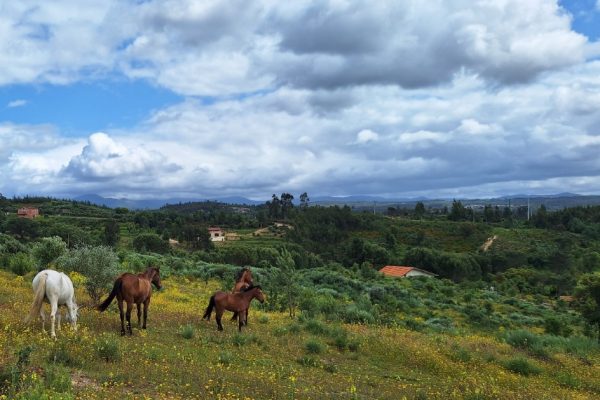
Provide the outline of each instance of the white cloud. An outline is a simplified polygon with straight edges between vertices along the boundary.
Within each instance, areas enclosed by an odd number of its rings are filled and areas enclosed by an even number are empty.
[[[78,179],[97,180],[104,180],[116,178],[126,180],[130,179],[151,181],[156,174],[174,172],[179,168],[176,164],[167,162],[164,156],[157,151],[145,149],[139,142],[135,147],[129,147],[122,143],[117,142],[105,133],[100,132],[90,135],[88,142],[79,155],[72,158],[62,172]]]
[[[0,17],[0,51],[4,56],[0,84],[43,82],[63,84],[96,75],[100,77],[113,72],[123,73],[134,78],[144,78],[183,95],[203,95],[218,96],[269,89],[283,84],[298,87],[330,89],[360,85],[397,85],[410,88],[447,83],[464,70],[500,84],[530,81],[543,72],[551,71],[582,62],[590,49],[585,37],[570,29],[570,17],[552,0],[507,0],[496,2],[461,0],[432,4],[415,0],[400,3],[357,0],[345,2],[332,1],[286,3],[264,0],[255,2],[171,0],[167,1],[129,2],[94,0],[87,2],[83,11],[76,0],[60,0],[55,2],[10,2]]]
[[[13,108],[25,106],[27,103],[27,101],[22,99],[18,99],[16,100],[11,101],[7,104],[7,108]]]
[[[356,139],[356,143],[361,144],[367,143],[370,142],[375,142],[379,139],[379,135],[375,132],[369,129],[364,129],[359,132],[358,133]]]
[[[61,194],[92,192],[113,195],[131,193],[156,197],[177,196],[211,197],[240,194],[260,198],[283,191],[307,191],[315,194],[466,192],[498,188],[573,185],[575,191],[586,183],[596,184],[600,175],[600,62],[586,59],[597,52],[596,45],[572,30],[570,16],[553,0],[514,1],[390,2],[345,1],[293,2],[192,1],[180,0],[136,2],[92,1],[84,10],[73,0],[48,3],[11,2],[0,16],[0,50],[6,59],[0,72],[0,85],[23,83],[68,83],[80,80],[101,80],[115,73],[144,80],[188,97],[180,103],[155,111],[134,128],[109,130],[82,138],[63,138],[57,126],[0,123],[0,175],[14,177],[0,182],[0,192],[12,185],[22,191]],[[208,102],[193,96],[215,96]]]

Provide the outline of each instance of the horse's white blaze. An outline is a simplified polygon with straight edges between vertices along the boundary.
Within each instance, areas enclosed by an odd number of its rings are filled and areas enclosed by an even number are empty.
[[[61,317],[58,307],[64,304],[68,310],[68,316],[74,330],[77,330],[76,319],[77,321],[77,306],[75,302],[73,284],[69,277],[63,273],[48,269],[40,272],[34,277],[32,284],[34,295],[34,300],[27,320],[32,320],[38,313],[42,320],[42,329],[44,329],[45,317],[43,309],[43,301],[50,303],[51,307],[50,319],[51,331],[51,336],[56,338],[55,327],[56,314],[59,312],[58,318],[59,330]]]

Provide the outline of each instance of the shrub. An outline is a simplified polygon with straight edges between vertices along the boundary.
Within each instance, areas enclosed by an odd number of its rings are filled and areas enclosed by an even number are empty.
[[[320,365],[320,361],[312,356],[305,355],[303,356],[298,358],[297,361],[300,364],[304,366],[313,367],[319,367]]]
[[[544,328],[546,333],[559,336],[569,336],[574,330],[563,320],[553,316],[549,316],[544,321]]]
[[[257,319],[260,324],[267,324],[269,322],[269,318],[268,315],[264,314],[261,314]]]
[[[47,268],[49,264],[57,260],[61,256],[67,252],[67,245],[59,236],[55,236],[49,237],[42,238],[40,242],[36,243],[33,247],[32,251],[33,255],[37,260],[39,266],[43,269]]]
[[[350,323],[374,323],[375,319],[372,314],[368,311],[360,309],[355,305],[350,305],[341,310],[341,317],[343,321]]]
[[[180,331],[181,335],[186,339],[191,339],[195,336],[195,332],[194,327],[190,324],[183,326]]]
[[[121,352],[119,342],[113,338],[109,337],[104,337],[97,341],[96,348],[96,352],[98,357],[108,362],[112,362],[117,361],[121,359]]]
[[[163,254],[169,251],[169,243],[156,234],[152,233],[144,233],[135,237],[132,244],[134,249],[140,252],[151,252]]]
[[[327,327],[320,321],[313,319],[308,319],[304,325],[304,329],[309,332],[318,335],[325,334],[327,331]]]
[[[45,386],[50,389],[56,392],[61,393],[67,393],[71,391],[72,387],[71,377],[70,373],[68,369],[64,367],[51,365],[45,369]]]
[[[35,263],[32,257],[28,253],[24,253],[20,252],[9,258],[9,268],[12,273],[19,275],[24,275],[34,270],[35,268]]]
[[[233,354],[231,352],[227,351],[222,351],[224,352],[220,352],[218,358],[218,362],[224,365],[228,365],[232,363],[234,358]]]
[[[521,357],[517,357],[507,361],[504,364],[505,368],[511,371],[525,376],[536,375],[542,372],[542,369],[535,365],[525,358]]]
[[[80,362],[76,358],[73,353],[72,349],[69,349],[69,343],[62,341],[60,342],[55,342],[50,351],[47,358],[48,362],[52,363],[61,364],[65,366],[75,367],[80,365]]]
[[[315,354],[319,354],[325,351],[326,348],[325,345],[318,341],[314,339],[310,339],[312,340],[308,340],[305,344],[305,348],[308,353]]]
[[[58,263],[65,271],[74,271],[80,273],[86,277],[85,287],[87,292],[95,303],[98,303],[103,293],[112,286],[115,276],[118,274],[119,268],[118,258],[111,248],[106,246],[85,246],[73,250],[64,255],[59,258]]]

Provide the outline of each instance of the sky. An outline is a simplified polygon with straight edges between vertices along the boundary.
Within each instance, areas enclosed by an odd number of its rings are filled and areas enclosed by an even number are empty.
[[[231,196],[266,199],[283,192],[313,196],[374,195],[388,197],[492,197],[511,194],[600,193],[600,0],[416,0],[396,1],[328,0],[299,1],[84,0],[28,1],[0,1],[0,193],[6,196],[39,195],[70,197],[92,193],[108,197],[204,199]]]

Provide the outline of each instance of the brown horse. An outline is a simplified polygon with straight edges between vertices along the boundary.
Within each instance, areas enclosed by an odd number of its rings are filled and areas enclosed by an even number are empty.
[[[256,298],[262,303],[266,300],[260,286],[249,286],[241,292],[235,293],[229,293],[221,291],[217,291],[210,299],[209,304],[203,316],[203,319],[209,320],[214,307],[216,310],[216,319],[218,330],[222,332],[223,328],[221,321],[222,315],[225,310],[236,312],[238,313],[238,329],[240,332],[245,320],[247,310],[252,299]]]
[[[150,267],[144,272],[139,274],[123,273],[116,280],[112,290],[107,299],[98,306],[99,311],[104,312],[116,296],[119,309],[121,322],[121,335],[125,335],[124,317],[123,308],[123,300],[127,303],[126,315],[129,335],[132,335],[131,320],[131,313],[134,302],[137,306],[138,328],[141,323],[141,306],[143,303],[143,324],[142,329],[146,329],[147,315],[149,305],[152,292],[152,288],[151,284],[154,284],[159,291],[161,288],[160,273],[159,268],[154,267]]]
[[[248,267],[244,267],[237,273],[236,278],[236,283],[232,289],[232,293],[236,293],[241,292],[246,288],[253,285],[253,280],[251,272]],[[235,311],[232,317],[230,321],[234,321],[238,319],[238,313]],[[245,313],[246,315],[244,324],[247,325],[248,319],[248,309]]]

